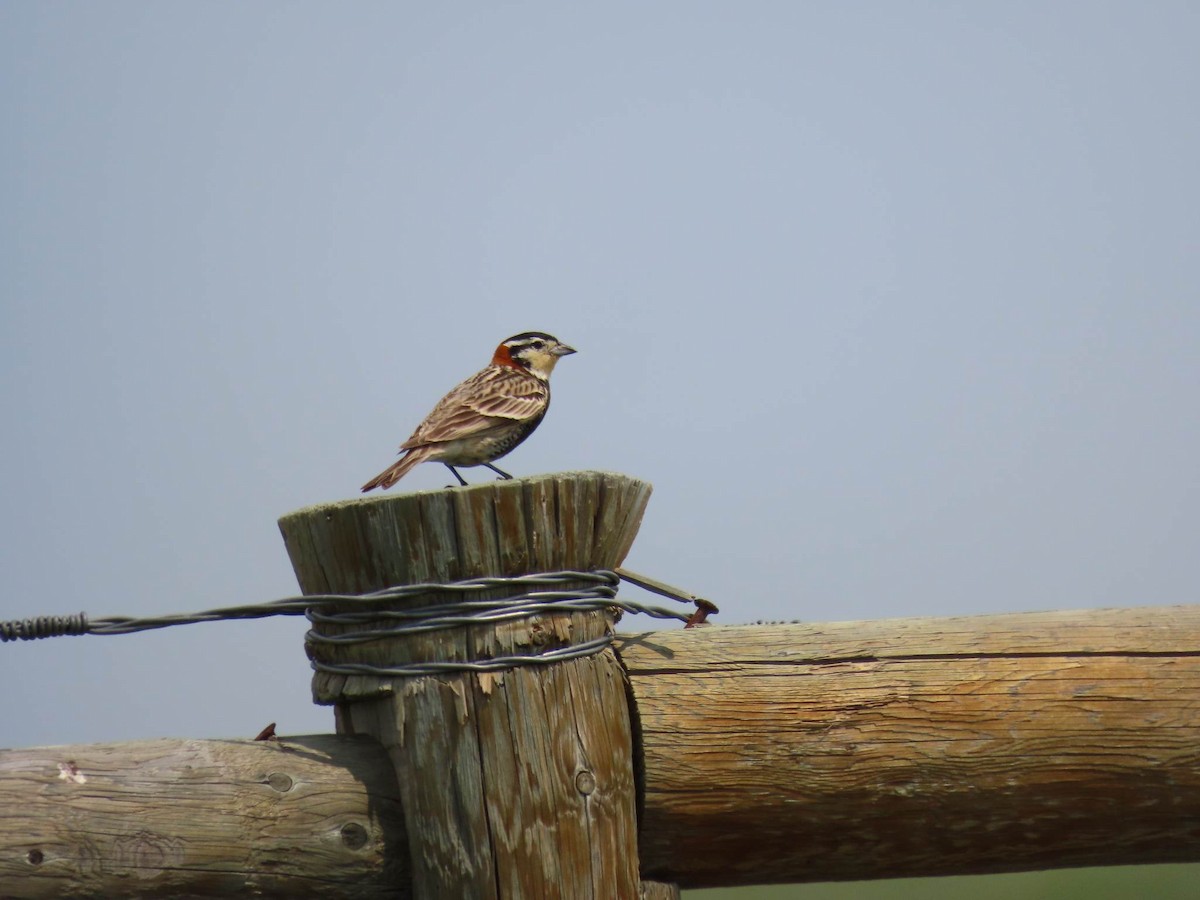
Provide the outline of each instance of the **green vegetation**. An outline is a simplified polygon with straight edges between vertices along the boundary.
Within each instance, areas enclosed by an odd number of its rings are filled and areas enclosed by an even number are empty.
[[[683,900],[910,900],[916,896],[924,900],[960,900],[966,896],[974,900],[1193,900],[1200,895],[1200,864],[1180,865],[1134,866],[1058,870],[1000,875],[891,880],[870,882],[828,883],[747,888],[684,891]]]

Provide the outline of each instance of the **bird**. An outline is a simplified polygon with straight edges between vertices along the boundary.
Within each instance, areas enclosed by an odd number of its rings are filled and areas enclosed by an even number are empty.
[[[362,492],[389,488],[420,462],[442,462],[463,486],[468,484],[455,467],[485,466],[507,480],[513,476],[492,464],[523,442],[539,426],[550,405],[549,377],[559,359],[578,351],[545,332],[530,331],[511,336],[498,345],[489,365],[448,392],[400,447],[401,458],[362,486]]]

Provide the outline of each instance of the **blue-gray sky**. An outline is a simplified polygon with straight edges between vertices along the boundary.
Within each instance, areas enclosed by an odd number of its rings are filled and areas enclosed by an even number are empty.
[[[727,624],[758,619],[844,619],[1200,601],[1200,417],[1200,115],[1200,7],[1193,3],[607,3],[586,9],[564,4],[28,3],[0,5],[0,418],[3,428],[0,619],[58,611],[142,615],[264,600],[296,592],[274,519],[300,505],[354,496],[447,388],[485,364],[498,340],[529,328],[550,331],[580,349],[555,372],[555,405],[540,432],[505,461],[514,474],[601,467],[650,479],[657,488],[629,565],[714,598]],[[311,706],[300,621],[278,620],[0,646],[0,744],[12,746],[173,736],[252,736],[269,721],[290,733],[333,730],[329,711]],[[425,465],[397,489],[439,488],[446,471]]]

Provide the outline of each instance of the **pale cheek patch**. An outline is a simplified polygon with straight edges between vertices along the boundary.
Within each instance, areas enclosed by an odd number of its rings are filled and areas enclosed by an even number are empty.
[[[547,375],[552,371],[559,359],[556,355],[548,353],[536,353],[531,356],[534,369]]]

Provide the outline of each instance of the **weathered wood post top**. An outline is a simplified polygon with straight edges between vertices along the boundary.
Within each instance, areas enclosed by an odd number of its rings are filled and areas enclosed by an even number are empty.
[[[609,609],[549,609],[516,618],[395,634],[396,613],[460,602],[464,596],[436,591],[372,606],[367,619],[317,621],[308,651],[320,667],[313,684],[316,702],[336,704],[339,733],[372,733],[388,748],[396,765],[412,857],[414,894],[420,898],[639,897],[631,728],[624,673],[611,648],[552,664],[523,665],[497,672],[470,668],[497,657],[533,656],[610,636],[613,618]],[[485,483],[459,488],[381,496],[309,507],[279,520],[285,543],[304,594],[363,594],[395,586],[566,571],[588,572],[618,567],[631,547],[649,497],[651,485],[617,473],[577,472]],[[409,676],[378,671],[426,663],[454,664],[435,674]],[[470,599],[508,598],[528,593],[529,588],[504,584]],[[570,591],[588,588],[591,582],[566,580],[540,590]],[[327,611],[348,612],[348,603]]]

